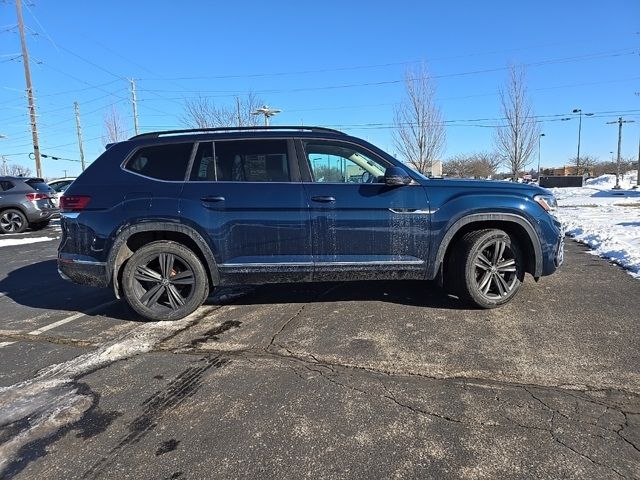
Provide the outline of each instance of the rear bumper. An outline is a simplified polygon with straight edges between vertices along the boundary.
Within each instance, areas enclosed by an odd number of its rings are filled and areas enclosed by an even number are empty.
[[[43,222],[48,220],[52,218],[55,214],[59,213],[59,209],[32,209],[27,212],[27,219],[29,223],[34,223]]]
[[[99,262],[82,258],[78,258],[67,254],[58,254],[58,272],[63,279],[79,284],[84,285],[103,288],[108,287],[110,283],[107,267],[104,262]]]

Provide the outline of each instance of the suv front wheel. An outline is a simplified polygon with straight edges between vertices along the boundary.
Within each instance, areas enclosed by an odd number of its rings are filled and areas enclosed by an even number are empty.
[[[203,303],[208,294],[208,280],[206,272],[200,260],[191,250],[178,243],[169,241],[156,241],[141,247],[130,257],[125,266],[122,279],[124,297],[133,310],[147,319],[155,321],[178,320],[192,313]]]
[[[523,257],[516,241],[505,232],[496,228],[469,232],[462,237],[452,253],[449,273],[455,291],[462,300],[482,308],[493,308],[506,303],[512,299],[518,291],[524,278],[524,268]]]

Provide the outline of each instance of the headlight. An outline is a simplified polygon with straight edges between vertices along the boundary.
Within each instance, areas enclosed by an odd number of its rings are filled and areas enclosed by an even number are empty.
[[[550,212],[554,212],[557,208],[557,202],[556,198],[552,195],[535,195],[534,199],[545,211]]]

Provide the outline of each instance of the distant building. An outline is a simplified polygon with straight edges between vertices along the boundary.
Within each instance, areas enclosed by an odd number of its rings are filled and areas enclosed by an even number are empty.
[[[435,177],[442,177],[443,169],[443,162],[438,160],[437,160],[433,162],[432,171],[428,172],[428,176]]]
[[[589,176],[589,167],[580,167],[579,171],[578,168],[574,165],[552,168],[542,169],[542,175],[553,176],[571,176],[582,175]]]

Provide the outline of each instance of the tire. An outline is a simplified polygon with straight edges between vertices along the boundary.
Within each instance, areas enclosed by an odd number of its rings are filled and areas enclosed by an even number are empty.
[[[451,257],[449,277],[455,292],[461,300],[474,306],[486,309],[495,308],[508,302],[517,294],[524,278],[524,258],[516,241],[505,232],[497,229],[488,229],[470,232],[464,235],[456,245]]]
[[[7,209],[0,212],[0,233],[21,233],[25,231],[28,225],[27,217],[19,210],[15,209]]]
[[[30,224],[29,227],[30,228],[33,230],[40,230],[45,228],[49,225],[50,221],[48,219],[47,221],[34,223]]]
[[[170,241],[156,241],[141,247],[130,257],[125,266],[122,279],[123,295],[130,307],[141,316],[151,321],[165,321],[181,319],[194,312],[207,298],[209,290],[207,273],[198,257],[189,249],[178,243]]]

